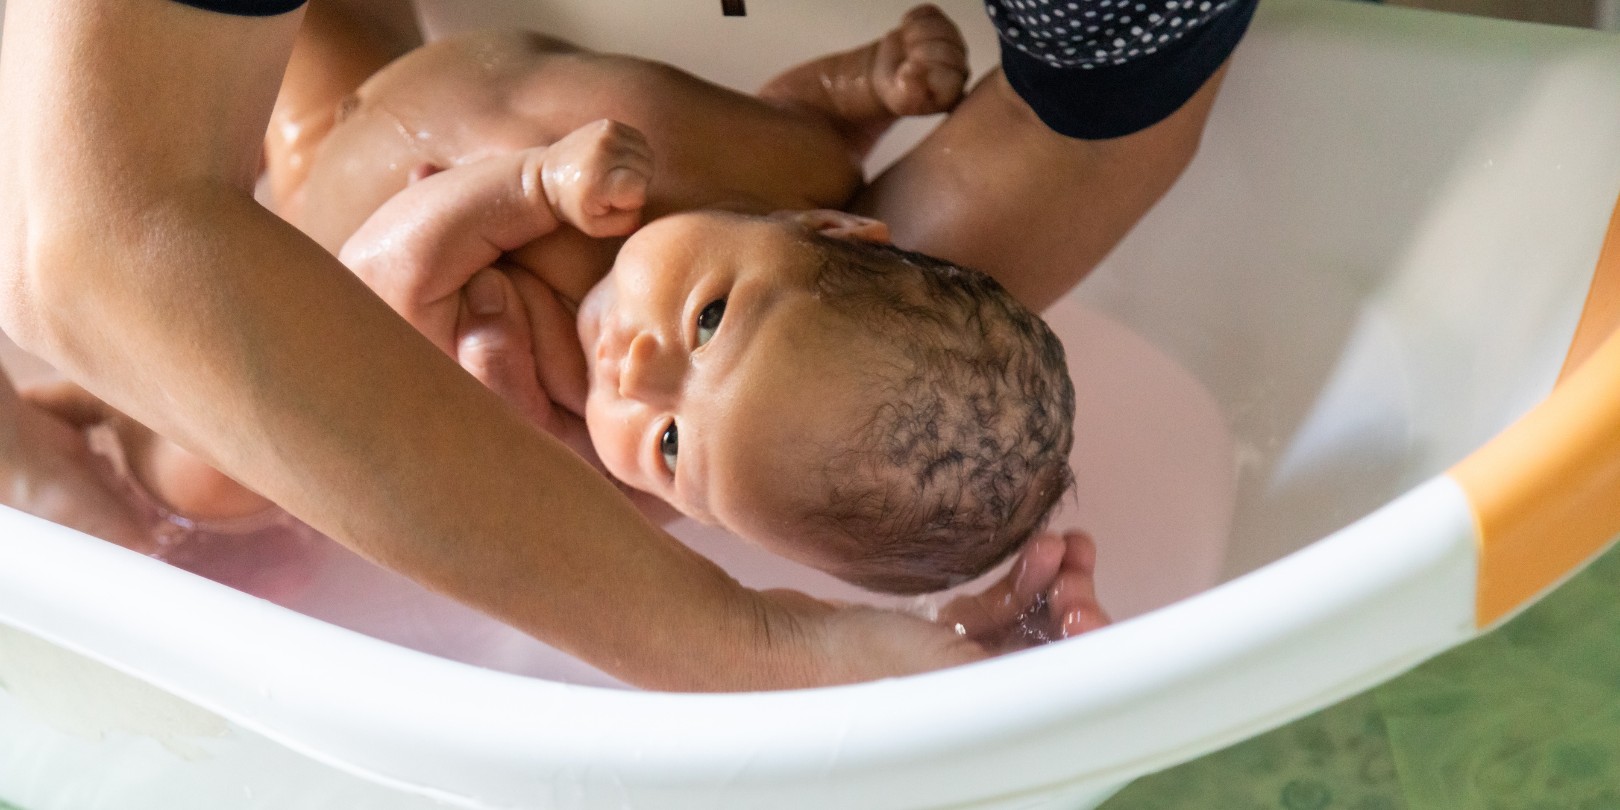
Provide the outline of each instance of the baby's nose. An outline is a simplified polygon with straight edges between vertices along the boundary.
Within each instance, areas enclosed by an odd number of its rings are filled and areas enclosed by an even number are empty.
[[[678,353],[665,347],[658,337],[649,333],[640,333],[632,339],[624,356],[619,383],[620,397],[638,400],[654,406],[670,405],[678,388],[682,365]]]

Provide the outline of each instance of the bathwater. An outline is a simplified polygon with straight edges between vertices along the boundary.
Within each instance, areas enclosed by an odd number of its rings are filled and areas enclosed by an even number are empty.
[[[1065,344],[1077,394],[1077,420],[1072,457],[1077,487],[1051,521],[1054,529],[1081,528],[1093,533],[1099,548],[1099,597],[1117,620],[1136,615],[1211,587],[1220,575],[1236,487],[1233,443],[1218,405],[1190,374],[1146,341],[1113,320],[1072,302],[1060,303],[1047,317]],[[243,525],[190,527],[170,516],[158,515],[154,524],[176,538],[160,554],[180,567],[333,624],[445,658],[509,672],[580,684],[619,685],[611,677],[526,635],[367,562],[283,515]],[[870,594],[686,519],[671,526],[671,532],[754,588],[790,587],[824,597],[928,612],[940,598],[921,601]],[[48,375],[50,371],[11,347],[0,353],[21,383]],[[953,593],[981,587],[994,573]],[[159,511],[135,493],[148,513]]]

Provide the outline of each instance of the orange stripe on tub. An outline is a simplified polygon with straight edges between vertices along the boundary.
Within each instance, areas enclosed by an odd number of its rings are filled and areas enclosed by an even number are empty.
[[[1620,203],[1617,204],[1611,218],[1588,295],[1559,378],[1561,382],[1595,352],[1620,326]]]
[[[1480,529],[1476,624],[1481,630],[1498,622],[1594,557],[1620,533],[1620,333],[1620,206],[1616,204],[1584,308],[1556,388],[1542,404],[1450,470],[1472,504]]]

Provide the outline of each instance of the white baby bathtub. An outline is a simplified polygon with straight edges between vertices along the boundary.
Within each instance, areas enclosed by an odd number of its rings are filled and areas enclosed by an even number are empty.
[[[311,560],[312,582],[273,603],[15,512],[0,509],[0,798],[31,810],[218,810],[222,808],[1089,808],[1135,777],[1192,758],[1369,687],[1489,628],[1551,587],[1620,534],[1620,342],[1605,340],[1620,311],[1620,254],[1599,259],[1620,181],[1620,47],[1607,35],[1311,0],[1267,0],[1235,62],[1200,156],[1179,186],[1053,318],[1071,351],[1081,395],[1078,501],[1058,520],[1098,534],[1103,600],[1126,621],[1084,637],[950,671],[835,689],[723,696],[648,694],[617,688],[581,664],[329,548]],[[721,19],[712,0],[643,3],[513,2],[430,6],[433,25],[533,24],[594,45],[655,55],[749,87],[787,61],[882,30],[902,7],[856,0],[752,4],[747,19]],[[751,582],[830,587],[717,538],[694,538]],[[968,30],[981,66],[995,51],[975,0],[943,4]]]

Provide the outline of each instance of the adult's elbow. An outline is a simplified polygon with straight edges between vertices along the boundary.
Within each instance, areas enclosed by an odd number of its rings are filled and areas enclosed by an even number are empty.
[[[0,329],[14,342],[27,351],[40,356],[54,359],[53,346],[59,343],[63,329],[55,302],[69,284],[59,269],[64,263],[50,259],[62,251],[49,245],[55,238],[50,234],[36,234],[23,223],[6,222],[7,230],[22,233],[8,233],[0,247],[0,256],[5,256],[0,271],[0,283],[5,291],[0,304]]]
[[[0,267],[0,317],[0,331],[23,348],[38,354],[46,337],[46,320],[43,316],[37,256],[28,219],[17,199],[18,195],[6,194],[9,203],[0,209]]]
[[[132,230],[111,225],[114,218],[101,211],[62,212],[45,205],[34,205],[24,212],[8,211],[0,241],[0,256],[4,256],[0,282],[5,290],[0,308],[0,328],[20,347],[65,370],[76,365],[79,335],[102,320],[97,314],[96,301],[116,293],[105,272],[111,267],[130,264],[130,258],[141,250],[140,239],[120,238],[118,233]]]

